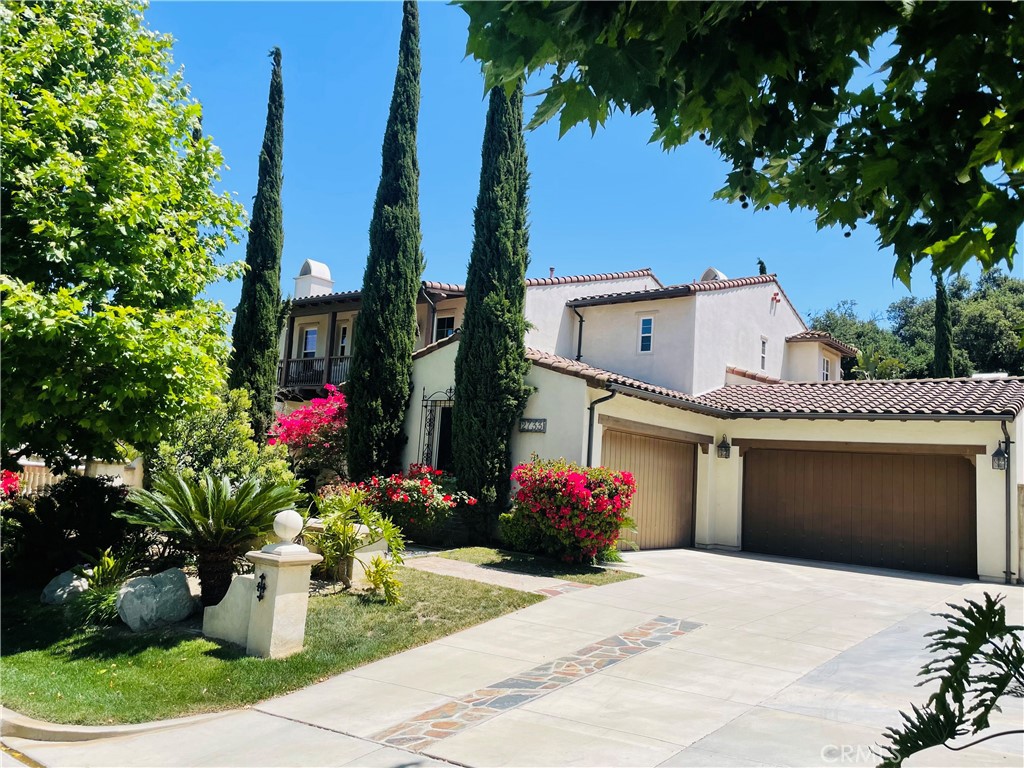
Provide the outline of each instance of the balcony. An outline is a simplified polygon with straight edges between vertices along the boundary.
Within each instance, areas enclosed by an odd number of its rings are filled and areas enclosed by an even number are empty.
[[[339,357],[316,357],[281,360],[279,364],[279,386],[283,388],[320,388],[327,384],[339,385],[348,380],[351,357],[347,356]]]

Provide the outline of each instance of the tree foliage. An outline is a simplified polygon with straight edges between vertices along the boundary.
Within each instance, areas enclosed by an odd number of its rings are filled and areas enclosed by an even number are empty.
[[[763,208],[785,204],[814,211],[818,227],[874,225],[880,247],[895,249],[895,274],[908,285],[913,264],[929,258],[938,271],[957,270],[973,258],[986,267],[1012,262],[1016,236],[1024,220],[1024,80],[1020,76],[1024,34],[1020,3],[884,2],[866,4],[733,2],[653,3],[494,3],[463,0],[458,3],[470,17],[468,51],[483,63],[487,86],[514,84],[525,72],[551,76],[530,126],[558,117],[561,133],[584,121],[595,131],[614,109],[654,115],[653,139],[669,150],[696,137],[715,148],[732,167],[717,197]],[[887,57],[880,67],[867,63],[873,49]]]
[[[241,296],[233,328],[230,387],[249,391],[252,402],[251,415],[253,432],[261,438],[268,434],[274,415],[274,402],[277,385],[278,343],[281,330],[281,306],[280,275],[284,235],[281,197],[283,181],[283,124],[284,102],[280,48],[274,48],[270,54],[273,61],[265,133],[260,154],[258,182],[246,251],[247,270],[242,283]]]
[[[979,372],[1004,372],[1014,375],[1024,375],[1024,351],[1019,344],[1019,328],[1024,327],[1024,280],[1012,278],[998,270],[983,275],[975,286],[964,276],[955,277],[945,285],[952,336],[952,375],[964,376]],[[855,369],[859,366],[871,378],[925,378],[933,375],[936,340],[936,299],[906,297],[890,304],[884,322],[879,318],[862,319],[857,316],[855,301],[842,301],[834,308],[812,315],[809,320],[813,328],[826,331],[861,350],[863,361],[843,360],[844,375],[848,378],[866,374]]]
[[[935,277],[935,288],[936,292],[934,321],[935,331],[935,338],[933,359],[931,369],[932,376],[938,378],[952,377],[954,373],[954,363],[953,334],[948,295],[944,281],[940,274]]]
[[[242,208],[228,196],[213,191],[223,159],[208,137],[194,137],[201,109],[190,97],[180,73],[171,73],[171,40],[145,28],[138,0],[84,0],[74,3],[33,4],[12,0],[1,7],[0,40],[4,87],[2,93],[2,228],[3,274],[0,280],[4,377],[3,446],[41,455],[58,468],[77,458],[116,458],[119,440],[137,445],[156,444],[165,428],[189,408],[205,402],[223,379],[225,316],[219,304],[195,298],[214,280],[237,273],[237,267],[216,261],[242,220]]]
[[[415,0],[404,1],[398,66],[382,152],[382,173],[370,226],[370,251],[362,285],[362,308],[355,322],[353,357],[348,385],[349,405],[349,475],[358,480],[377,474],[390,474],[400,468],[404,441],[403,422],[411,391],[412,357],[416,339],[416,303],[423,266],[418,195],[418,169],[416,142],[420,87],[419,16]]]
[[[508,96],[502,88],[491,89],[483,143],[480,185],[474,220],[474,242],[467,275],[465,311],[455,366],[455,403],[453,413],[453,456],[456,476],[467,491],[490,507],[505,507],[510,494],[511,435],[529,393],[524,381],[529,365],[525,357],[525,276],[528,263],[527,194],[528,180],[527,157],[522,131],[523,113],[523,92],[521,84]]]

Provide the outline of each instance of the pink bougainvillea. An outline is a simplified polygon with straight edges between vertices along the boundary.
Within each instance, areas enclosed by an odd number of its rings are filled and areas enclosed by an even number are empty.
[[[344,396],[335,386],[328,384],[325,388],[328,393],[327,397],[312,399],[305,405],[287,414],[280,414],[271,429],[269,443],[273,445],[280,442],[287,446],[299,472],[314,478],[323,470],[329,470],[340,476],[344,476],[346,441],[346,413],[347,404]]]
[[[8,470],[3,470],[0,473],[0,492],[3,498],[11,498],[18,495],[20,491],[20,478],[19,474]]]
[[[511,477],[520,487],[514,495],[513,513],[542,535],[550,554],[557,555],[567,560],[582,562],[591,561],[601,552],[616,545],[621,529],[634,525],[628,515],[636,484],[630,472],[616,472],[602,467],[584,468],[561,459],[544,461],[536,460],[516,466]]]
[[[405,536],[421,543],[438,541],[445,524],[459,505],[473,506],[478,503],[475,498],[457,488],[457,481],[450,475],[440,470],[421,464],[413,464],[406,473],[387,476],[375,476],[356,486],[368,492],[367,500],[374,508],[401,528]],[[321,493],[331,493],[336,486],[321,489]]]

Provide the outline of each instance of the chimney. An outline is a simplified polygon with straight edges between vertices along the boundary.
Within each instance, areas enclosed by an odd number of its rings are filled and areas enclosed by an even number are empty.
[[[553,279],[555,274],[555,268],[556,267],[553,266],[549,267],[549,279]]]
[[[332,294],[334,285],[329,268],[326,264],[306,258],[302,265],[299,274],[295,279],[295,286],[294,299],[300,299],[315,296]]]

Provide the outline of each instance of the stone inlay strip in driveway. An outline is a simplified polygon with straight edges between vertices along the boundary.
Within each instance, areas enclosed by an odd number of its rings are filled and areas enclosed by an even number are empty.
[[[382,743],[411,750],[422,751],[438,741],[575,682],[650,649],[658,647],[703,625],[674,618],[659,616],[645,623],[582,648],[576,652],[537,666],[522,673],[425,712],[413,718],[374,735],[373,739]]]

